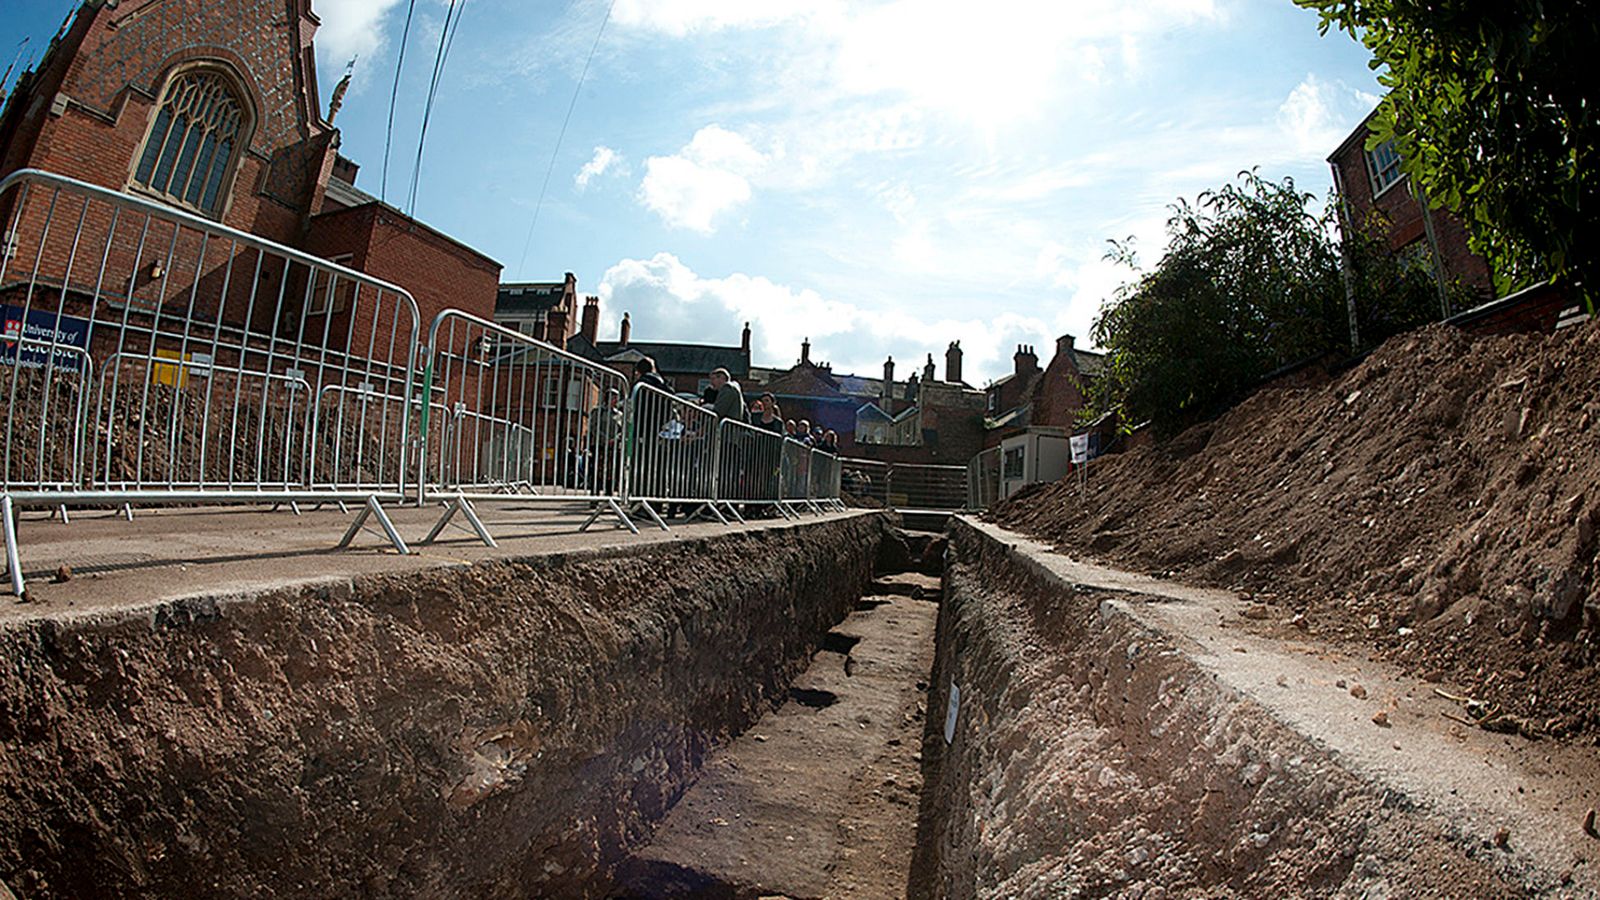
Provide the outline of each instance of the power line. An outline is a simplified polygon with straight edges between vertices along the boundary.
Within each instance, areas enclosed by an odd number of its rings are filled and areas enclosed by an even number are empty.
[[[399,83],[416,0],[409,0],[402,36],[397,58],[389,108],[380,185],[380,199],[386,200],[386,185]]]
[[[572,99],[562,124],[542,186],[517,269],[518,273],[522,272],[537,222],[556,163],[561,145],[592,61],[594,57],[614,6],[616,0],[610,0],[595,39],[577,82]]]
[[[457,0],[450,0],[440,38],[440,44],[436,59],[425,106],[407,206],[407,214],[414,214],[426,136],[437,89],[453,38],[452,23],[452,15],[455,15],[454,24],[457,28],[467,0],[460,0],[461,11],[457,11]]]

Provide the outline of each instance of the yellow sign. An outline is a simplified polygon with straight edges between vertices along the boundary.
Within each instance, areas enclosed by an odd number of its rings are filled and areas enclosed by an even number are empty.
[[[211,360],[209,354],[181,354],[177,351],[157,349],[154,354],[155,358],[175,361],[171,363],[152,361],[150,372],[151,383],[182,388],[186,387],[190,376],[204,377],[209,370]]]

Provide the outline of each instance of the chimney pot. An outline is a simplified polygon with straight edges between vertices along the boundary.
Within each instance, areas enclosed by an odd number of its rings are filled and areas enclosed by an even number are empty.
[[[620,338],[619,342],[620,346],[625,347],[629,346],[631,335],[631,322],[629,312],[624,312],[622,318],[620,328]]]
[[[750,324],[747,320],[744,324],[741,337],[741,350],[745,353],[749,353],[751,346],[751,329]]]

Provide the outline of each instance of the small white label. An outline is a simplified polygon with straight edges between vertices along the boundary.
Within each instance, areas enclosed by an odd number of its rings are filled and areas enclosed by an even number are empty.
[[[1089,436],[1086,434],[1070,436],[1071,461],[1076,464],[1087,462],[1089,457]]]
[[[950,689],[944,728],[944,735],[947,745],[953,741],[960,705],[960,692],[958,686],[952,682]]]

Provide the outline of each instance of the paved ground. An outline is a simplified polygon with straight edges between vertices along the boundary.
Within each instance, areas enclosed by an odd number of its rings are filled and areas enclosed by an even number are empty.
[[[508,558],[650,542],[785,525],[785,519],[754,520],[748,525],[672,521],[669,533],[640,518],[640,535],[629,533],[604,516],[587,532],[577,531],[591,513],[586,504],[479,504],[479,513],[500,546],[492,550],[468,532],[451,527],[432,545],[419,544],[439,515],[440,509],[396,508],[388,512],[414,554],[402,557],[377,534],[360,534],[349,549],[335,549],[358,510],[307,509],[299,516],[286,509],[162,509],[137,511],[132,523],[112,511],[75,511],[67,525],[40,512],[25,512],[19,524],[19,554],[28,583],[28,602],[16,602],[7,588],[0,602],[0,624],[31,618],[69,616],[108,609],[148,605],[195,594],[230,594],[354,575],[426,569],[492,558]],[[63,583],[52,583],[60,566],[71,567],[71,579]]]
[[[624,870],[625,896],[644,898],[708,896],[884,899],[905,897],[915,839],[923,721],[933,653],[938,578],[903,573],[884,579],[830,635],[808,670],[795,681],[790,700],[709,760],[696,784],[674,806],[650,842]]]

